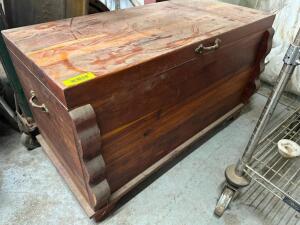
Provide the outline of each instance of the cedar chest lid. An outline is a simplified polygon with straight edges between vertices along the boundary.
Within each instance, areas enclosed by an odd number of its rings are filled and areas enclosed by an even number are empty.
[[[265,24],[264,30],[273,20],[274,16],[256,10],[214,1],[202,0],[174,0],[160,3],[147,5],[130,9],[90,15],[2,31],[5,39],[11,53],[20,59],[27,67],[50,91],[54,93],[65,106],[69,107],[66,97],[68,92],[88,83],[107,77],[136,66],[167,55],[188,46],[197,45],[201,42],[231,31],[240,29],[252,24]],[[188,60],[187,56],[183,56],[181,63]],[[191,52],[190,58],[195,57],[195,52]],[[248,35],[245,31],[244,35]]]

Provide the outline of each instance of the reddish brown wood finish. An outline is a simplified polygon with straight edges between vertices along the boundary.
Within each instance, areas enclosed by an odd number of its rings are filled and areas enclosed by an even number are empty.
[[[230,112],[253,94],[255,87],[255,81],[263,67],[263,61],[270,48],[273,32],[271,28],[274,16],[253,10],[221,3],[206,1],[189,0],[184,2],[176,0],[122,11],[82,17],[5,31],[4,37],[21,81],[28,98],[32,89],[36,92],[38,104],[44,103],[49,110],[48,114],[32,107],[34,116],[43,137],[39,137],[45,150],[80,201],[89,216],[103,217],[121,196],[162,165],[176,152],[181,152],[191,138],[204,131],[217,121],[225,121],[224,115],[231,116]],[[65,87],[62,81],[83,72],[93,72],[96,78],[73,87]],[[221,46],[214,51],[199,54],[194,51],[200,44],[213,45],[216,38],[222,39]]]
[[[55,92],[60,101],[69,108],[80,106],[87,101],[92,101],[105,96],[101,93],[94,95],[86,95],[75,99],[74,94],[86,89],[93,89],[95,94],[98,90],[95,84],[106,85],[109,77],[111,82],[133,82],[137,76],[145,78],[150,75],[164,72],[196,58],[197,54],[193,51],[200,43],[209,44],[217,37],[222,40],[222,47],[232,43],[242,38],[256,33],[263,32],[271,26],[274,16],[254,10],[213,1],[187,0],[189,1],[174,0],[121,11],[97,14],[43,24],[9,30],[3,32],[9,48],[13,50],[17,56],[21,56],[30,70],[39,75],[39,79],[53,92]],[[96,73],[97,79],[74,87],[68,88],[63,85],[62,81],[85,71],[90,71]],[[121,76],[128,71],[136,76],[126,76],[126,80]],[[114,72],[115,76],[107,76]],[[144,70],[145,65],[148,70]]]

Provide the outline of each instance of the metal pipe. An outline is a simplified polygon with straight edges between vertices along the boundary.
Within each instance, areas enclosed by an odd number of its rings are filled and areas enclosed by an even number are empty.
[[[236,167],[236,175],[243,176],[246,165],[251,159],[253,155],[258,143],[262,136],[263,132],[271,117],[285,88],[299,62],[300,58],[300,53],[293,54],[296,55],[298,59],[293,63],[287,61],[291,58],[288,54],[292,52],[288,52],[284,61],[285,62],[282,68],[274,88],[262,112],[250,139],[247,145],[243,155],[241,159],[238,163]],[[295,48],[298,52],[299,51],[300,41],[300,28],[293,43],[289,49]]]
[[[2,105],[4,109],[9,115],[11,118],[16,119],[16,117],[15,113],[11,108],[1,96],[0,97],[0,105]]]
[[[121,9],[121,5],[120,0],[115,0],[115,10],[120,10]]]
[[[137,0],[129,0],[133,7],[139,6],[143,5]]]

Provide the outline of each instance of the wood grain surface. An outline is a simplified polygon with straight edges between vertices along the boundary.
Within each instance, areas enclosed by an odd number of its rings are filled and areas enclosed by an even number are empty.
[[[173,52],[187,46],[192,45],[219,35],[256,23],[256,31],[265,29],[266,21],[268,26],[272,17],[268,14],[254,10],[217,2],[204,0],[192,0],[184,1],[174,0],[116,12],[98,14],[53,22],[5,31],[3,33],[9,44],[13,48],[30,62],[29,67],[32,71],[39,70],[38,79],[42,80],[47,87],[53,91],[59,91],[62,102],[71,107],[75,106],[64,99],[64,89],[70,89],[61,84],[64,80],[87,71],[95,73],[98,79],[143,63]],[[183,56],[176,64],[182,63],[195,57],[193,51],[187,56]],[[164,69],[158,68],[156,73],[167,70],[173,65],[165,65]],[[247,32],[242,33],[244,37],[251,31],[250,27]],[[224,40],[224,46],[228,40]],[[234,41],[231,37],[230,41]]]
[[[64,171],[76,186],[81,195],[86,199],[89,199],[86,187],[86,183],[81,166],[81,162],[78,153],[73,133],[72,123],[69,114],[61,104],[58,104],[56,97],[44,87],[18,58],[11,54],[14,65],[27,98],[28,100],[31,96],[30,91],[34,90],[36,94],[38,104],[45,104],[49,111],[49,113],[43,112],[39,109],[31,107],[34,119],[38,126],[40,132],[44,139],[48,144],[52,151],[52,153],[60,162],[60,167],[64,167]]]
[[[190,0],[184,1],[174,0],[121,11],[92,15],[4,31],[5,40],[26,94],[30,98],[30,91],[35,90],[39,105],[43,103],[49,108],[49,113],[42,112],[39,108],[32,107],[33,114],[43,137],[43,142],[58,168],[64,167],[61,173],[71,186],[89,215],[95,214],[100,218],[109,212],[118,198],[141,181],[144,173],[153,173],[149,169],[166,157],[192,137],[209,127],[229,112],[250,98],[255,90],[255,82],[263,67],[263,62],[270,49],[273,35],[272,24],[275,16],[253,10],[209,0]],[[71,87],[65,87],[63,81],[85,72],[90,72],[96,75],[93,79]],[[213,45],[217,37],[221,42],[219,48],[202,54],[196,53],[195,49],[201,44],[208,46]]]

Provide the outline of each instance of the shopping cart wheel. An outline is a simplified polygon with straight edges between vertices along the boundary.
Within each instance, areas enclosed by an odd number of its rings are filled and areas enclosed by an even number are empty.
[[[235,191],[230,188],[227,186],[226,185],[217,203],[216,207],[213,213],[219,217],[221,217],[229,205],[231,201],[235,194]]]
[[[21,138],[21,142],[28,150],[32,150],[40,146],[40,145],[34,136],[24,133],[22,133]]]

